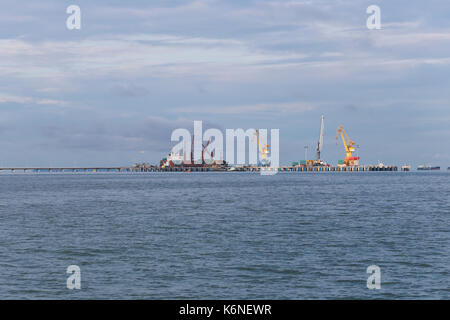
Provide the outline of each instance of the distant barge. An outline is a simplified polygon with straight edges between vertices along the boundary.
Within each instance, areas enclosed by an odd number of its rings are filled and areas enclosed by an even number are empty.
[[[417,170],[421,171],[436,170],[434,171],[440,170],[440,167],[438,166],[433,166],[435,167],[430,166],[420,165],[417,168]]]

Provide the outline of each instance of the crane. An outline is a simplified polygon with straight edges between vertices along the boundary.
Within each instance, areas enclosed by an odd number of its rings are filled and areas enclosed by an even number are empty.
[[[259,130],[256,130],[255,133],[254,133],[257,139],[258,146],[261,157],[261,163],[265,166],[269,165],[270,163],[267,158],[267,156],[269,153],[269,145],[265,143],[262,140],[259,135]]]
[[[207,145],[202,144],[203,149],[202,150],[202,163],[205,164],[211,164],[213,161],[213,154],[212,150],[209,154],[208,151],[207,153],[210,157],[210,159],[209,160],[205,160],[204,153],[205,155],[205,151],[207,151],[207,148],[210,144],[211,142],[211,137],[210,137],[206,144]]]
[[[317,160],[320,164],[321,160],[321,153],[323,146],[324,128],[324,117],[322,114],[321,121],[321,125],[319,138],[316,151],[317,157],[316,161]]]
[[[324,128],[324,117],[322,114],[321,119],[321,124],[319,138],[316,149],[316,160],[307,160],[307,152],[308,146],[305,146],[305,162],[307,166],[329,166],[322,160],[321,159],[321,153],[323,148]]]
[[[344,160],[345,165],[350,166],[358,166],[360,157],[355,157],[353,156],[353,152],[355,152],[355,142],[351,140],[343,127],[344,126],[340,126],[339,128],[338,126],[336,138],[337,139],[339,138],[339,134],[341,134],[342,139],[346,153],[346,157]]]
[[[195,137],[193,136],[191,140],[191,142],[190,162],[186,162],[186,155],[184,155],[184,166],[194,167],[201,166],[199,167],[204,166],[208,164],[210,164],[205,161],[205,152],[207,148],[210,144],[211,142],[211,138],[207,141],[206,145],[202,143],[201,158],[201,160],[194,160],[194,143]],[[211,151],[210,155],[211,159],[211,163],[213,159],[213,154]],[[185,144],[185,149],[183,150],[186,150],[186,141]]]

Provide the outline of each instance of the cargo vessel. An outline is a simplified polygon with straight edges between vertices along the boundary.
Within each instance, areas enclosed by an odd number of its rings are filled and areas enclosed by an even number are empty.
[[[438,166],[421,165],[420,165],[417,168],[417,170],[421,171],[424,170],[440,170],[440,167]]]
[[[160,165],[163,166],[170,166],[172,167],[177,166],[181,166],[183,163],[183,156],[179,154],[173,153],[175,152],[170,152],[168,156],[167,157],[162,159]]]
[[[194,139],[192,137],[190,154],[185,155],[183,151],[175,152],[173,150],[169,153],[167,157],[163,158],[160,162],[160,168],[164,169],[167,168],[172,168],[187,169],[188,171],[196,169],[214,169],[214,171],[226,171],[229,167],[226,161],[222,160],[220,155],[219,159],[214,159],[214,152],[206,150],[211,143],[211,137],[206,144],[207,145],[202,144],[201,159],[197,160],[194,160]],[[186,150],[186,147],[183,149]],[[209,158],[205,157],[208,156]]]

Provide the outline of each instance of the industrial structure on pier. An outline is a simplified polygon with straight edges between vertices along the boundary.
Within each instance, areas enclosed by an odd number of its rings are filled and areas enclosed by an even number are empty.
[[[397,171],[397,166],[386,166],[381,163],[369,166],[360,166],[359,162],[360,157],[354,154],[359,146],[349,136],[343,126],[339,126],[337,129],[336,139],[341,138],[345,153],[345,159],[339,160],[337,166],[332,166],[323,160],[324,132],[325,128],[324,117],[322,114],[320,125],[319,137],[317,142],[315,159],[308,159],[305,153],[305,160],[297,162],[293,162],[291,166],[286,166],[272,167],[270,162],[269,155],[271,151],[270,145],[264,141],[259,129],[254,131],[252,139],[256,139],[256,146],[259,160],[257,165],[229,165],[223,158],[223,154],[216,156],[216,150],[212,151],[208,149],[211,145],[211,137],[204,145],[202,142],[201,155],[201,159],[195,161],[194,156],[194,138],[192,136],[190,152],[184,152],[186,145],[182,154],[172,151],[164,158],[160,161],[159,165],[151,165],[147,163],[140,163],[133,166],[109,167],[65,167],[56,168],[44,167],[12,168],[0,168],[0,172],[40,172],[59,173],[70,172],[74,173],[79,172],[198,172],[221,171],[225,172],[232,171],[258,172],[268,170],[268,171],[291,172],[343,172],[366,171]],[[403,165],[401,171],[409,171],[411,167],[407,165]],[[421,166],[417,170],[426,170],[428,167]]]

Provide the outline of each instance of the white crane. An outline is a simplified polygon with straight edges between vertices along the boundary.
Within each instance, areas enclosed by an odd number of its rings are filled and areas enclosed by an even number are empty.
[[[320,134],[318,142],[316,151],[317,153],[317,161],[321,162],[321,153],[323,146],[324,128],[324,116],[322,115],[321,119],[321,123]]]

